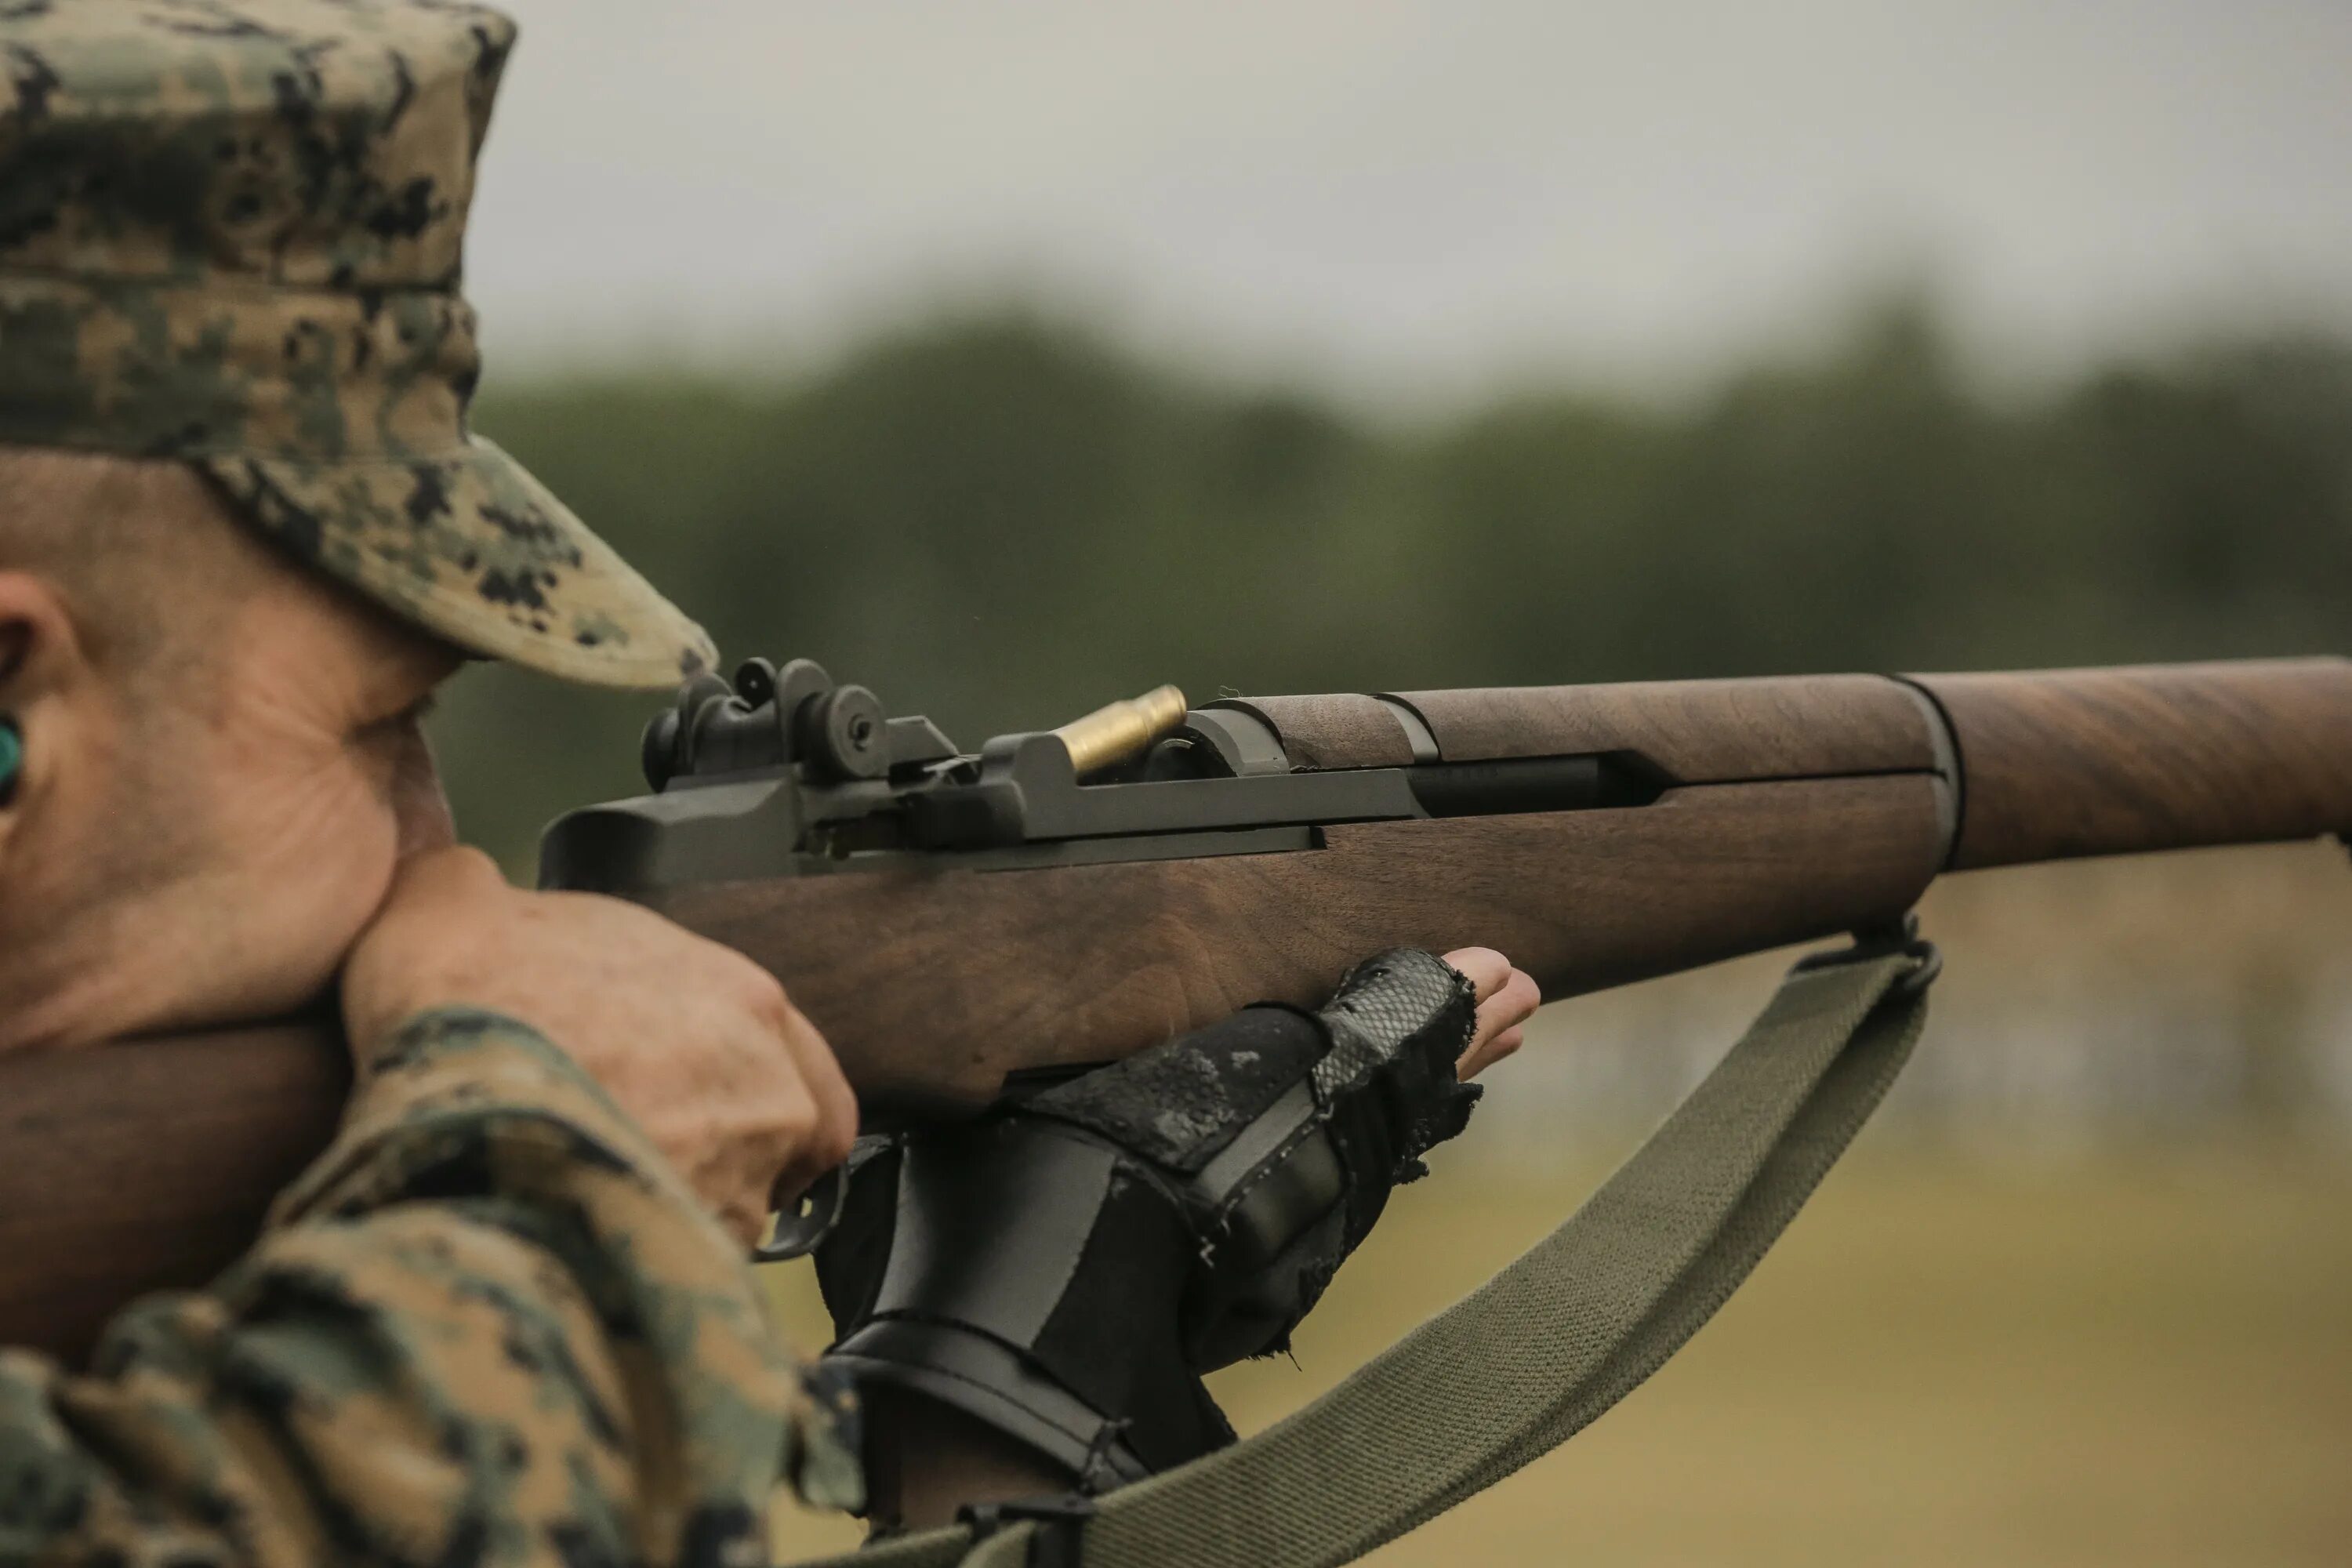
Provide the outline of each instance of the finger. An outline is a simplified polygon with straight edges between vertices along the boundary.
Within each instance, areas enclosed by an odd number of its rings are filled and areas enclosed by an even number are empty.
[[[759,1137],[729,1138],[729,1129],[705,1125],[696,1129],[691,1142],[683,1142],[674,1130],[668,1137],[656,1139],[711,1215],[747,1251],[762,1238],[770,1205],[761,1141]]]
[[[779,1212],[790,1213],[801,1195],[808,1190],[827,1168],[815,1148],[815,1131],[822,1116],[797,1081],[792,1087],[795,1098],[806,1106],[804,1131],[797,1127],[782,1146],[782,1163],[761,1173],[758,1184],[770,1206]],[[772,1159],[776,1145],[767,1146]]]
[[[819,1159],[807,1143],[798,1145],[784,1167],[765,1188],[773,1212],[789,1215],[796,1211],[800,1199],[810,1191],[833,1165]]]
[[[1510,968],[1503,984],[1477,1007],[1474,1044],[1525,1021],[1534,1011],[1541,999],[1532,978],[1524,972]]]
[[[742,1202],[730,1202],[719,1210],[714,1216],[744,1253],[750,1253],[766,1240],[772,1225],[772,1217],[763,1205]]]
[[[1524,1043],[1524,1026],[1515,1026],[1465,1052],[1457,1068],[1457,1079],[1466,1082],[1489,1067],[1517,1052]]]
[[[1513,972],[1511,964],[1502,953],[1487,948],[1471,947],[1454,951],[1444,955],[1444,961],[1471,983],[1475,1001],[1483,1004],[1505,984]]]
[[[1497,1041],[1521,1026],[1540,1003],[1540,994],[1531,975],[1507,965],[1507,977],[1496,990],[1478,1007],[1473,1038],[1457,1063],[1457,1076],[1465,1079],[1509,1052],[1497,1047]],[[1516,1049],[1519,1042],[1515,1040],[1508,1049]]]
[[[813,1154],[820,1160],[820,1169],[828,1169],[846,1158],[856,1130],[859,1114],[855,1094],[827,1042],[796,1008],[792,1010],[786,1037],[803,1082],[816,1102],[820,1119],[810,1141]]]
[[[798,1142],[792,1162],[776,1181],[780,1203],[795,1198],[826,1172],[845,1160],[856,1131],[858,1113],[855,1095],[831,1049],[812,1024],[787,1002],[782,1040],[799,1081],[814,1104],[817,1120],[809,1135]]]
[[[1514,967],[1500,989],[1479,1008],[1482,1030],[1496,1031],[1523,1022],[1536,1011],[1541,1001],[1539,989],[1531,975]]]

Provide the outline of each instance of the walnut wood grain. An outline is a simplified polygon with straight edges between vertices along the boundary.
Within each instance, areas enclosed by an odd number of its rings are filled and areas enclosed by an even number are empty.
[[[1327,695],[1230,699],[1213,704],[1253,713],[1273,728],[1294,769],[1322,770],[1404,766],[1414,763],[1412,744],[1395,713],[1372,696],[1338,692]]]
[[[895,1118],[982,1102],[996,1094],[1006,1069],[1104,1060],[1129,1054],[1255,1001],[1317,1002],[1357,959],[1391,945],[1494,945],[1528,969],[1557,997],[1898,916],[1928,883],[1946,853],[1933,781],[1923,774],[1685,788],[1641,808],[1330,826],[1321,850],[1003,872],[921,867],[706,888],[675,894],[658,907],[769,966],[840,1052],[869,1110]]]
[[[1918,678],[1949,718],[1965,780],[1954,868],[1979,868],[2075,857],[2304,838],[2352,828],[2352,659],[2315,658],[2010,674],[1947,675]]]
[[[122,1044],[78,1052],[32,1055],[6,1062],[0,1088],[0,1344],[33,1344],[79,1358],[109,1316],[139,1293],[204,1283],[248,1245],[272,1199],[326,1146],[348,1090],[348,1064],[341,1045],[325,1027],[296,1026]]]
[[[1870,674],[1474,689],[1398,694],[1425,720],[1446,762],[1626,751],[1640,754],[1675,781],[1691,784],[1932,770],[1937,764],[1930,723],[1914,697],[1899,682]]]

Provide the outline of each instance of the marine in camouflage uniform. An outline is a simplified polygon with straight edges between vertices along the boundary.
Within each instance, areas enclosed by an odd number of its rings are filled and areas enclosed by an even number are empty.
[[[281,1203],[255,1250],[206,1291],[149,1300],[112,1324],[86,1375],[24,1352],[0,1352],[0,1563],[748,1563],[765,1560],[764,1514],[780,1473],[815,1502],[854,1507],[860,1494],[846,1399],[809,1378],[777,1342],[739,1252],[641,1134],[575,1066],[524,1025],[477,1010],[446,1010],[410,1021],[356,1093],[340,1142]],[[471,310],[458,293],[461,235],[488,111],[515,28],[499,14],[463,5],[283,0],[0,0],[0,442],[186,459],[210,476],[239,514],[302,560],[465,649],[605,686],[664,688],[713,658],[709,641],[508,456],[465,427],[478,366]]]

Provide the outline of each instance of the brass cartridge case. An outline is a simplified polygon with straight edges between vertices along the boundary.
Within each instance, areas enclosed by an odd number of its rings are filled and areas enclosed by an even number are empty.
[[[1183,693],[1173,685],[1163,685],[1138,698],[1114,702],[1056,729],[1054,733],[1063,741],[1076,773],[1081,776],[1130,758],[1181,722],[1189,708]]]

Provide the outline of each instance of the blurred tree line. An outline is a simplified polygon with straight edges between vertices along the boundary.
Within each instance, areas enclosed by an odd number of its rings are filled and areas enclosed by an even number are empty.
[[[1972,383],[1927,307],[1911,300],[1866,312],[1832,351],[1759,365],[1679,407],[1587,395],[1521,395],[1423,426],[1391,426],[1297,391],[1222,386],[1143,361],[1097,331],[1022,314],[940,321],[868,345],[814,379],[755,386],[656,374],[493,386],[477,418],[715,633],[727,658],[808,656],[877,689],[896,711],[927,711],[968,747],[998,730],[1040,728],[1166,679],[1194,694],[1549,682],[1855,668],[2000,667],[2339,651],[2352,588],[2352,345],[2311,338],[2221,342],[2155,363],[2114,363],[2033,397],[1994,397]],[[523,871],[539,823],[568,805],[635,790],[635,730],[654,705],[491,671],[461,681],[436,723],[462,824]]]

